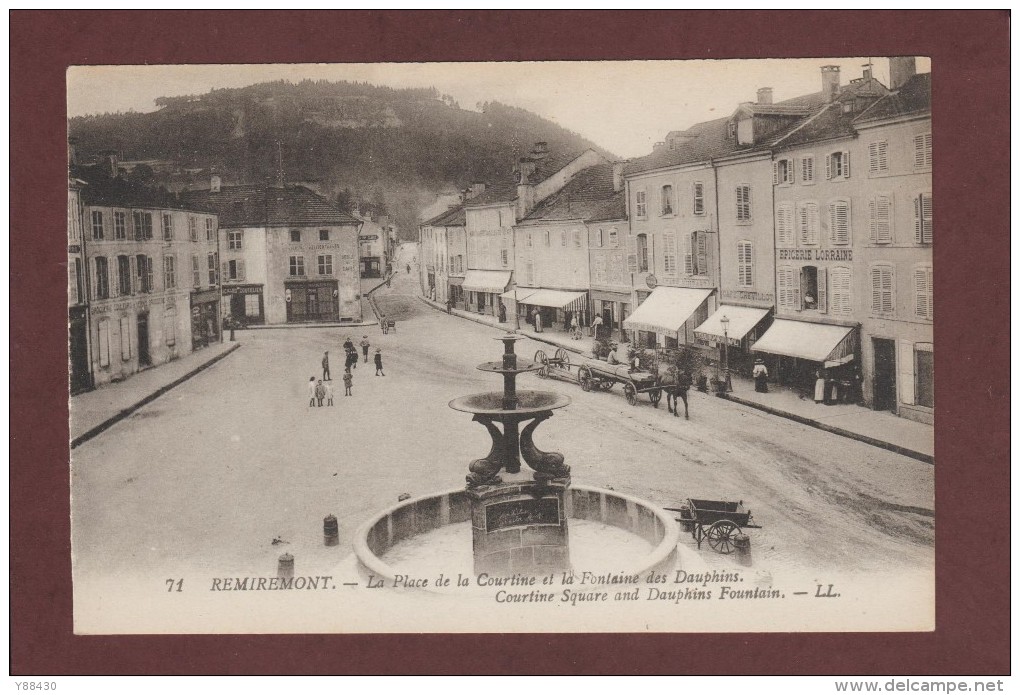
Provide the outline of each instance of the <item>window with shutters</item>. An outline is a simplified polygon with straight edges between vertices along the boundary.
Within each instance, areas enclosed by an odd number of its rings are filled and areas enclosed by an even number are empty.
[[[243,230],[232,230],[227,233],[228,250],[242,250],[243,246]]]
[[[836,200],[829,203],[828,209],[829,217],[829,235],[831,243],[835,245],[849,245],[851,242],[851,233],[850,200]]]
[[[692,210],[694,215],[705,215],[704,186],[703,182],[693,182],[693,197]]]
[[[110,320],[106,318],[100,320],[98,325],[99,363],[101,367],[108,367],[110,364]]]
[[[289,233],[290,241],[293,243],[297,243],[301,242],[301,230],[297,229],[292,229]],[[429,237],[431,240],[431,230],[429,230]]]
[[[582,248],[581,235],[581,231],[575,228],[572,233],[573,244],[575,248]]]
[[[76,305],[85,303],[83,276],[83,270],[81,258],[75,258],[73,267],[69,267],[69,297],[75,300]]]
[[[915,242],[919,244],[931,244],[933,236],[932,207],[932,196],[930,192],[923,192],[914,197],[914,220]]]
[[[894,266],[887,264],[873,264],[870,269],[872,294],[871,311],[874,316],[891,316],[894,312],[895,303],[894,292]]]
[[[525,232],[525,247],[531,249],[529,248],[533,248],[533,241],[531,232]]]
[[[230,260],[225,263],[225,271],[226,279],[232,281],[243,281],[245,278],[244,260]]]
[[[637,272],[648,272],[649,268],[648,257],[648,251],[647,234],[640,234],[636,236],[637,252],[637,263],[638,265]]]
[[[164,256],[164,289],[167,290],[175,289],[177,285],[176,280],[176,259],[174,255]]]
[[[646,191],[641,190],[635,192],[635,216],[641,218],[647,217]]]
[[[677,244],[676,246],[677,237],[676,233],[671,231],[663,233],[664,249],[664,272],[666,276],[675,277],[678,271],[677,260]]]
[[[127,236],[127,230],[126,213],[122,211],[114,212],[115,239],[120,240],[126,240]]]
[[[818,245],[819,241],[819,214],[818,203],[811,201],[800,203],[797,210],[799,238],[800,244],[809,246]]]
[[[192,256],[193,287],[197,288],[201,286],[202,274],[199,256],[192,254]]]
[[[152,213],[147,212],[135,211],[133,214],[133,220],[135,231],[135,240],[150,240],[153,238],[152,223]]]
[[[104,232],[103,213],[100,211],[92,211],[91,215],[92,233],[92,238],[95,240],[104,240]]]
[[[884,141],[870,142],[868,147],[869,157],[869,175],[878,175],[888,172],[888,141]]]
[[[924,169],[932,167],[932,134],[930,133],[921,134],[914,137],[914,169]]]
[[[789,266],[777,267],[777,281],[778,299],[780,307],[791,311],[800,309],[800,283],[799,276],[794,268]]]
[[[162,214],[162,235],[164,241],[174,241],[174,231],[172,214],[167,213]]]
[[[525,276],[527,284],[533,286],[535,282],[534,262],[531,260],[527,260],[525,263]]]
[[[147,257],[140,254],[135,256],[135,263],[136,283],[140,292],[146,293],[150,292],[149,285],[148,270],[146,261]]]
[[[106,299],[110,297],[108,266],[108,260],[104,257],[96,257],[94,261],[95,269],[95,295],[96,299]]]
[[[746,184],[742,184],[737,186],[735,190],[736,214],[736,219],[738,223],[750,223],[752,220],[751,186]]]
[[[318,275],[333,275],[333,256],[330,254],[326,254],[317,256]]]
[[[689,234],[683,234],[682,239],[684,262],[684,274],[691,276],[699,276],[708,275],[708,233],[704,231],[696,231]]]
[[[670,215],[674,214],[673,191],[673,186],[669,184],[661,186],[661,216]]]
[[[175,345],[177,329],[176,324],[177,318],[176,309],[165,309],[163,322],[165,341],[168,346]]]
[[[794,211],[792,203],[779,203],[776,207],[776,227],[777,243],[781,246],[793,246],[795,243],[794,230]]]
[[[218,262],[216,253],[208,253],[207,258],[208,284],[214,287],[217,283],[217,270]]]
[[[792,185],[794,182],[794,160],[791,158],[782,158],[773,162],[773,185]]]
[[[120,318],[119,324],[120,332],[120,344],[122,361],[129,361],[132,357],[130,329],[131,319],[126,316]]]
[[[847,151],[831,152],[826,158],[826,178],[830,180],[841,180],[850,178],[850,153]]]
[[[751,241],[737,241],[737,254],[738,286],[749,288],[754,286],[753,259],[753,246]]]
[[[595,245],[600,248],[604,247],[604,243],[605,239],[604,235],[604,231],[602,228],[598,228],[595,232]]]
[[[547,248],[551,246],[551,233],[549,230],[545,230],[544,233],[544,244]]]
[[[850,315],[852,311],[852,276],[850,268],[839,266],[830,269],[828,274],[829,278],[828,307],[830,313],[838,315]]]
[[[189,239],[193,242],[198,242],[198,231],[197,218],[189,215],[188,217]]]
[[[211,218],[205,218],[206,240],[209,241],[215,241],[215,233],[214,220]]]
[[[815,310],[819,308],[819,275],[818,268],[814,266],[803,266],[800,270],[800,287],[802,300],[802,304],[798,308],[802,310]]]
[[[609,246],[612,248],[619,248],[619,237],[617,228],[614,227],[609,230]]]
[[[879,194],[869,198],[869,237],[872,242],[878,244],[889,244],[893,242],[893,230],[892,197],[888,194]]]
[[[118,295],[123,296],[131,295],[132,291],[130,261],[129,257],[125,255],[121,255],[117,257],[117,279]]]
[[[933,280],[932,267],[928,265],[917,265],[914,270],[915,317],[920,319],[933,320]]]
[[[801,156],[800,163],[800,180],[802,184],[807,185],[813,184],[815,180],[814,163],[815,159],[813,154]]]

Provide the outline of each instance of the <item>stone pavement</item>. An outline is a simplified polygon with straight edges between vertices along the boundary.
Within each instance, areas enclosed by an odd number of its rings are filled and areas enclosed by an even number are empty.
[[[828,406],[803,398],[792,389],[771,384],[769,393],[755,393],[752,380],[732,375],[733,391],[724,396],[727,400],[765,411],[815,427],[903,454],[930,463],[934,463],[934,430],[932,426],[902,418],[885,411],[876,411],[859,405],[843,404]],[[579,340],[572,340],[566,332],[554,329],[547,329],[537,334],[530,325],[524,324],[519,332],[534,340],[546,343],[591,358],[594,339],[586,335]],[[499,323],[494,316],[454,309],[451,314],[504,330],[515,330],[511,322]],[[445,305],[419,297],[431,307],[445,312]]]
[[[153,367],[133,375],[123,381],[104,385],[94,390],[71,397],[70,402],[70,427],[71,449],[87,441],[159,396],[207,368],[240,347],[240,343],[227,341],[208,346],[171,362]]]

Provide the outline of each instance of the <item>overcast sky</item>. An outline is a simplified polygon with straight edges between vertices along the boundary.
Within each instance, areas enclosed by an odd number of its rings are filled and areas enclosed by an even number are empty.
[[[626,158],[644,155],[668,132],[732,113],[741,101],[754,101],[758,87],[773,87],[774,102],[821,90],[820,66],[839,65],[843,85],[860,76],[867,58],[832,58],[828,59],[793,59],[682,61],[325,64],[132,66],[71,67],[68,72],[68,116],[113,112],[154,110],[156,97],[206,93],[213,88],[240,87],[265,81],[315,79],[362,81],[394,87],[433,87],[456,98],[462,108],[474,108],[477,102],[497,101],[531,110],[587,138],[615,154]],[[874,76],[888,86],[888,58],[873,58]],[[918,58],[918,72],[930,72],[930,60]]]

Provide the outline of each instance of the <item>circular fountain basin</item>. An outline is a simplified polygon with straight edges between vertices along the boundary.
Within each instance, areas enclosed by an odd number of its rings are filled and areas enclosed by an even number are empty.
[[[459,397],[449,402],[449,407],[458,411],[486,415],[531,415],[564,407],[572,402],[568,396],[553,392],[524,390],[516,392],[518,407],[512,410],[505,410],[502,405],[504,396],[502,392],[480,393]]]
[[[398,575],[433,577],[439,573],[473,575],[471,501],[463,488],[404,501],[381,512],[359,528],[355,534],[354,549],[361,571],[383,579],[389,587]],[[672,517],[662,509],[646,501],[613,491],[581,485],[571,485],[566,492],[564,503],[568,521],[571,564],[575,573],[585,571],[641,575],[651,570],[668,571],[676,565],[679,529]],[[429,586],[424,589],[440,593],[463,592],[468,588],[440,588]],[[473,580],[470,589],[481,590]]]
[[[488,362],[478,365],[476,369],[483,371],[501,374],[515,374],[538,371],[542,369],[544,365],[540,363],[537,363],[522,359],[518,359],[516,367],[508,368],[503,366],[503,362]]]

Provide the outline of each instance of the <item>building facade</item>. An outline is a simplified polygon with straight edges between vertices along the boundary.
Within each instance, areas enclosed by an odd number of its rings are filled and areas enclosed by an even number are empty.
[[[92,388],[91,361],[89,335],[89,290],[87,284],[87,258],[84,248],[85,241],[82,222],[82,204],[80,192],[84,182],[76,179],[68,179],[68,190],[67,247],[68,251],[68,302],[69,390],[72,395]]]
[[[419,228],[420,249],[423,258],[422,283],[423,289],[434,294],[435,300],[443,303],[450,302],[451,306],[461,309],[465,309],[465,298],[462,287],[465,275],[466,253],[465,216],[463,206],[459,204],[425,222]],[[430,274],[432,279],[432,285],[428,284]]]
[[[216,211],[220,217],[221,259],[225,316],[240,325],[299,323],[354,323],[362,320],[358,235],[362,221],[340,210],[325,198],[302,186],[279,187],[259,185],[222,186],[214,179],[209,190],[184,193],[184,199]]]

